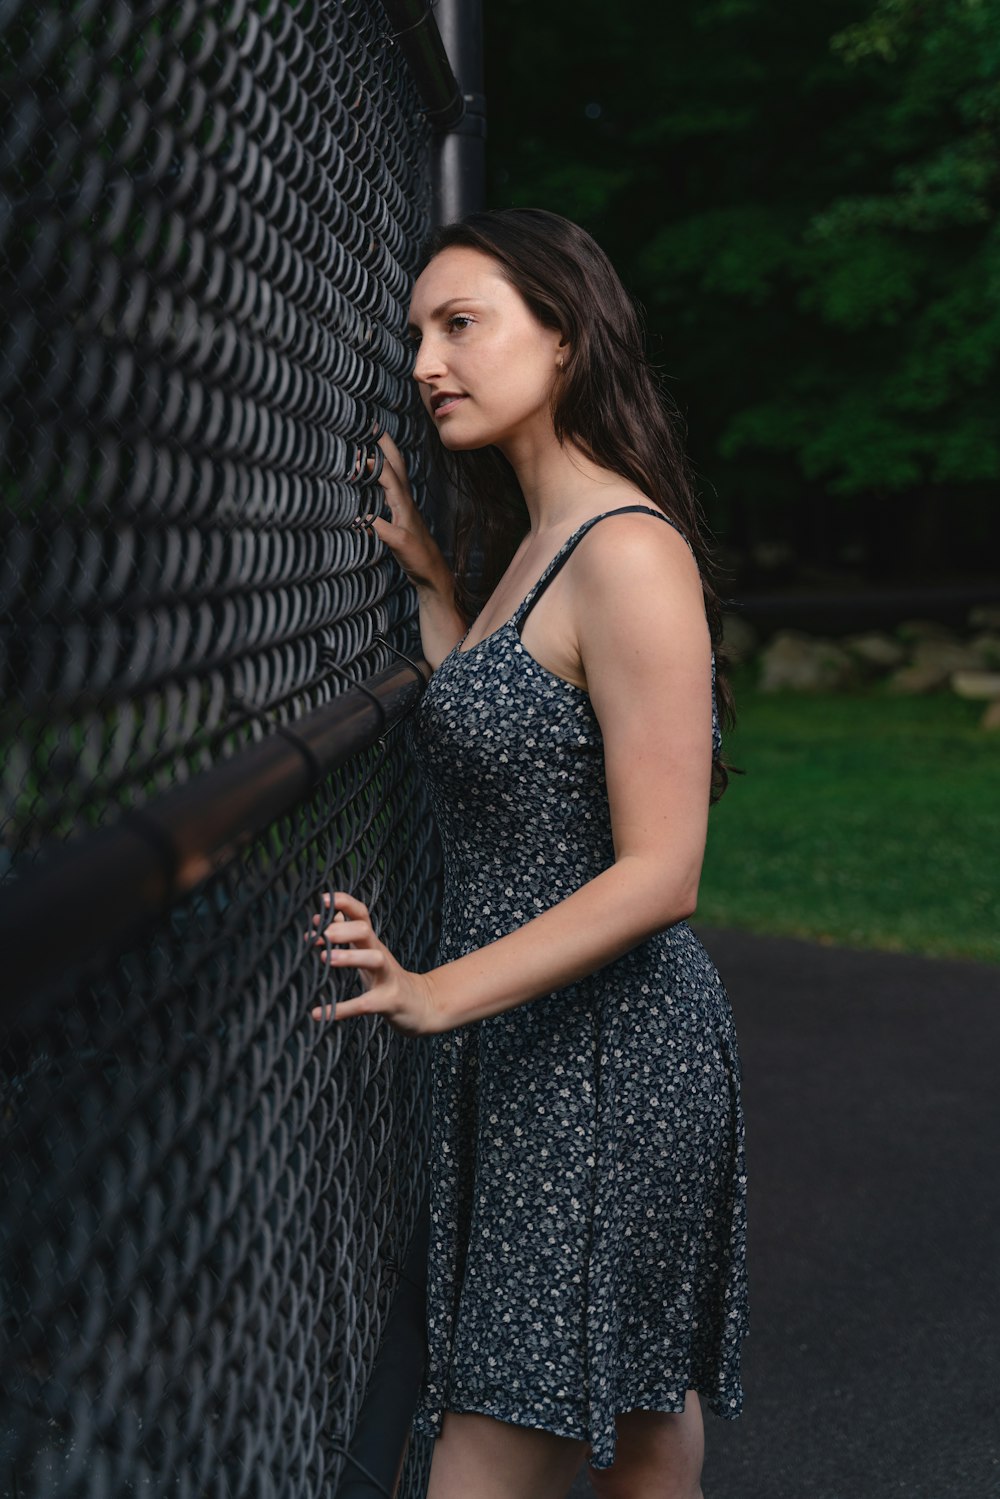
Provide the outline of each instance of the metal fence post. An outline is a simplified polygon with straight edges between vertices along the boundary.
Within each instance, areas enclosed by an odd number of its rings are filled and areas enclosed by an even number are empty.
[[[436,140],[434,150],[434,217],[438,224],[451,222],[483,207],[485,200],[486,99],[483,90],[483,21],[481,0],[438,0],[435,12],[439,31],[462,94],[464,109],[461,119]]]

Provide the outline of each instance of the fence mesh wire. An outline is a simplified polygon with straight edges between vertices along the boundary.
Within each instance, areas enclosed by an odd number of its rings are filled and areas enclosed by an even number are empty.
[[[378,0],[174,0],[5,3],[0,7],[0,605],[1,885],[29,878],[54,845],[107,825],[384,667],[414,643],[413,596],[359,515],[378,507],[379,432],[396,436],[420,491],[419,425],[403,334],[408,287],[429,217],[428,129]],[[396,727],[158,921],[3,1018],[0,1033],[2,1107],[0,1495],[334,1495],[420,1203],[427,1122],[426,1049],[374,1019],[316,1026],[308,1010],[333,983],[302,939],[323,890],[347,888],[369,903],[381,934],[405,966],[426,967],[435,937],[438,861],[427,805]],[[405,1488],[420,1492],[427,1453],[414,1454]]]

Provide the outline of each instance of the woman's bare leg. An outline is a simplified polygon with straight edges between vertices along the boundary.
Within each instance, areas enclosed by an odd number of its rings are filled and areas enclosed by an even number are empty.
[[[615,1461],[611,1468],[601,1470],[589,1469],[589,1479],[598,1499],[702,1499],[701,1478],[704,1448],[704,1433],[699,1399],[695,1391],[687,1391],[684,1412],[676,1413],[636,1410],[615,1416],[618,1438]]]
[[[588,1450],[588,1443],[478,1415],[445,1412],[441,1433],[434,1445],[427,1499],[564,1499]]]

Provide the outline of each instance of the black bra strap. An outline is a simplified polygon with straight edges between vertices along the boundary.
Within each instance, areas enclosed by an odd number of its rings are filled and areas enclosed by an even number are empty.
[[[655,516],[673,526],[683,538],[683,532],[660,510],[640,505],[631,505],[609,511],[589,519],[570,537],[552,560],[537,582],[523,601],[513,621],[519,635],[529,612],[551,582],[568,560],[576,546],[592,527],[608,516],[634,512],[645,513]]]

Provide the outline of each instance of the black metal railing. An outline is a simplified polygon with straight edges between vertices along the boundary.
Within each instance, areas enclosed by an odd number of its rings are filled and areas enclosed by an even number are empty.
[[[37,998],[66,970],[74,970],[103,949],[115,950],[142,921],[161,916],[204,882],[209,870],[218,870],[280,817],[288,814],[335,770],[344,766],[400,721],[418,699],[430,670],[425,663],[401,656],[401,661],[290,725],[278,726],[271,735],[125,816],[109,828],[71,842],[21,881],[8,885],[0,912],[0,947],[5,955],[2,1007],[8,1022],[32,997],[36,1024],[43,1019]],[[48,943],[54,909],[59,911],[59,943]]]
[[[354,519],[379,503],[377,434],[390,430],[403,449],[419,496],[424,483],[404,330],[406,294],[430,214],[429,119],[392,19],[376,2],[80,3],[11,3],[0,14],[0,517],[2,890],[10,983],[0,1007],[0,1299],[0,1493],[327,1496],[365,1476],[360,1416],[421,1211],[428,1100],[425,1048],[374,1020],[316,1026],[307,1012],[332,982],[302,941],[323,889],[348,888],[369,903],[381,934],[405,965],[425,967],[435,944],[439,872],[433,825],[397,720],[416,694],[414,599],[379,543]],[[403,1489],[420,1493],[426,1454],[417,1454]]]

